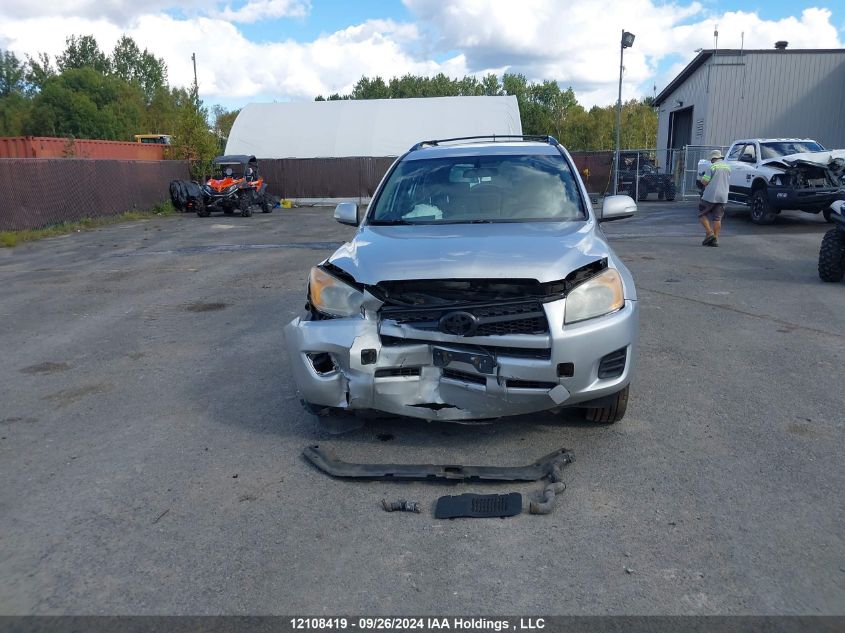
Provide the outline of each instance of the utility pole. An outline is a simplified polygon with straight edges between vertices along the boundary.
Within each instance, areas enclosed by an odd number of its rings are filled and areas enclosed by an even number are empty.
[[[192,53],[193,70],[194,76],[194,85],[197,95],[197,100],[198,98],[198,85],[197,78],[196,61],[196,57],[195,53]]]
[[[615,196],[618,192],[618,175],[620,152],[621,111],[621,98],[623,71],[624,49],[632,46],[635,38],[634,34],[627,32],[623,29],[620,44],[620,57],[619,88],[616,115],[616,136],[615,151],[613,172],[614,180],[613,193]]]

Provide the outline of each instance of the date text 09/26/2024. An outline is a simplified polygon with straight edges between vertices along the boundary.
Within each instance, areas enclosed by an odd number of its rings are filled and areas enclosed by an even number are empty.
[[[291,628],[295,630],[343,630],[354,629],[366,631],[373,630],[422,630],[493,631],[520,630],[525,631],[545,629],[545,622],[544,618],[493,619],[474,617],[470,618],[458,617],[363,617],[355,618],[333,617],[296,617],[290,619]]]

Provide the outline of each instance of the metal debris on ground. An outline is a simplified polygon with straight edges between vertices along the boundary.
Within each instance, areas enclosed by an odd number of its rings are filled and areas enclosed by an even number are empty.
[[[389,502],[385,499],[382,499],[381,502],[383,509],[388,512],[402,511],[407,512],[420,513],[419,503],[402,499],[393,502]]]
[[[531,501],[529,505],[529,512],[532,514],[548,514],[552,512],[555,505],[554,503],[556,495],[563,492],[567,486],[562,482],[550,482],[545,487],[542,493],[542,501]]]
[[[302,455],[316,467],[327,474],[335,477],[376,480],[409,480],[486,481],[536,481],[548,477],[552,481],[561,481],[561,469],[567,464],[575,461],[574,455],[566,449],[560,449],[543,457],[532,464],[521,466],[474,466],[418,464],[358,464],[343,461],[334,457],[332,453],[317,445],[306,447]]]

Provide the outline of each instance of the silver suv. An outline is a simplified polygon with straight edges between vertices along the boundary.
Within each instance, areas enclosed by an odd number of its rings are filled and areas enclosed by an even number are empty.
[[[552,137],[496,136],[421,142],[397,159],[381,181],[353,240],[309,272],[306,312],[285,327],[285,338],[297,386],[310,409],[374,410],[416,418],[450,420],[486,419],[575,406],[585,408],[588,420],[611,423],[624,417],[636,353],[638,306],[633,277],[608,245],[599,222],[629,217],[637,208],[630,196],[605,197],[600,215],[593,211],[588,194],[568,152]],[[357,205],[340,203],[334,217],[343,224],[359,225]]]

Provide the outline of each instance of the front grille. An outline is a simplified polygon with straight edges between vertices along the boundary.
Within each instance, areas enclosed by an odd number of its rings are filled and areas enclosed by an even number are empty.
[[[442,377],[453,380],[480,385],[486,385],[486,378],[482,376],[447,368],[442,369]]]
[[[506,380],[506,385],[508,388],[523,389],[551,389],[558,385],[557,383],[538,381],[521,380],[513,379]]]
[[[385,368],[376,370],[375,375],[376,378],[387,377],[415,377],[420,375],[420,367],[398,367],[396,368]]]
[[[492,336],[512,334],[530,334],[547,333],[549,328],[545,313],[539,301],[522,302],[487,305],[477,305],[455,306],[444,308],[409,308],[388,306],[381,309],[381,318],[393,320],[400,324],[405,324],[417,329],[439,331],[441,317],[454,312],[468,312],[478,319],[478,326],[471,336]]]
[[[598,371],[598,376],[600,379],[613,378],[620,376],[624,371],[627,358],[627,348],[622,348],[604,356],[601,360]]]
[[[431,345],[461,351],[476,352],[483,351],[496,356],[547,360],[551,359],[551,348],[522,348],[492,345],[474,346],[415,339],[410,339],[381,335],[382,346],[397,346],[418,344]]]

